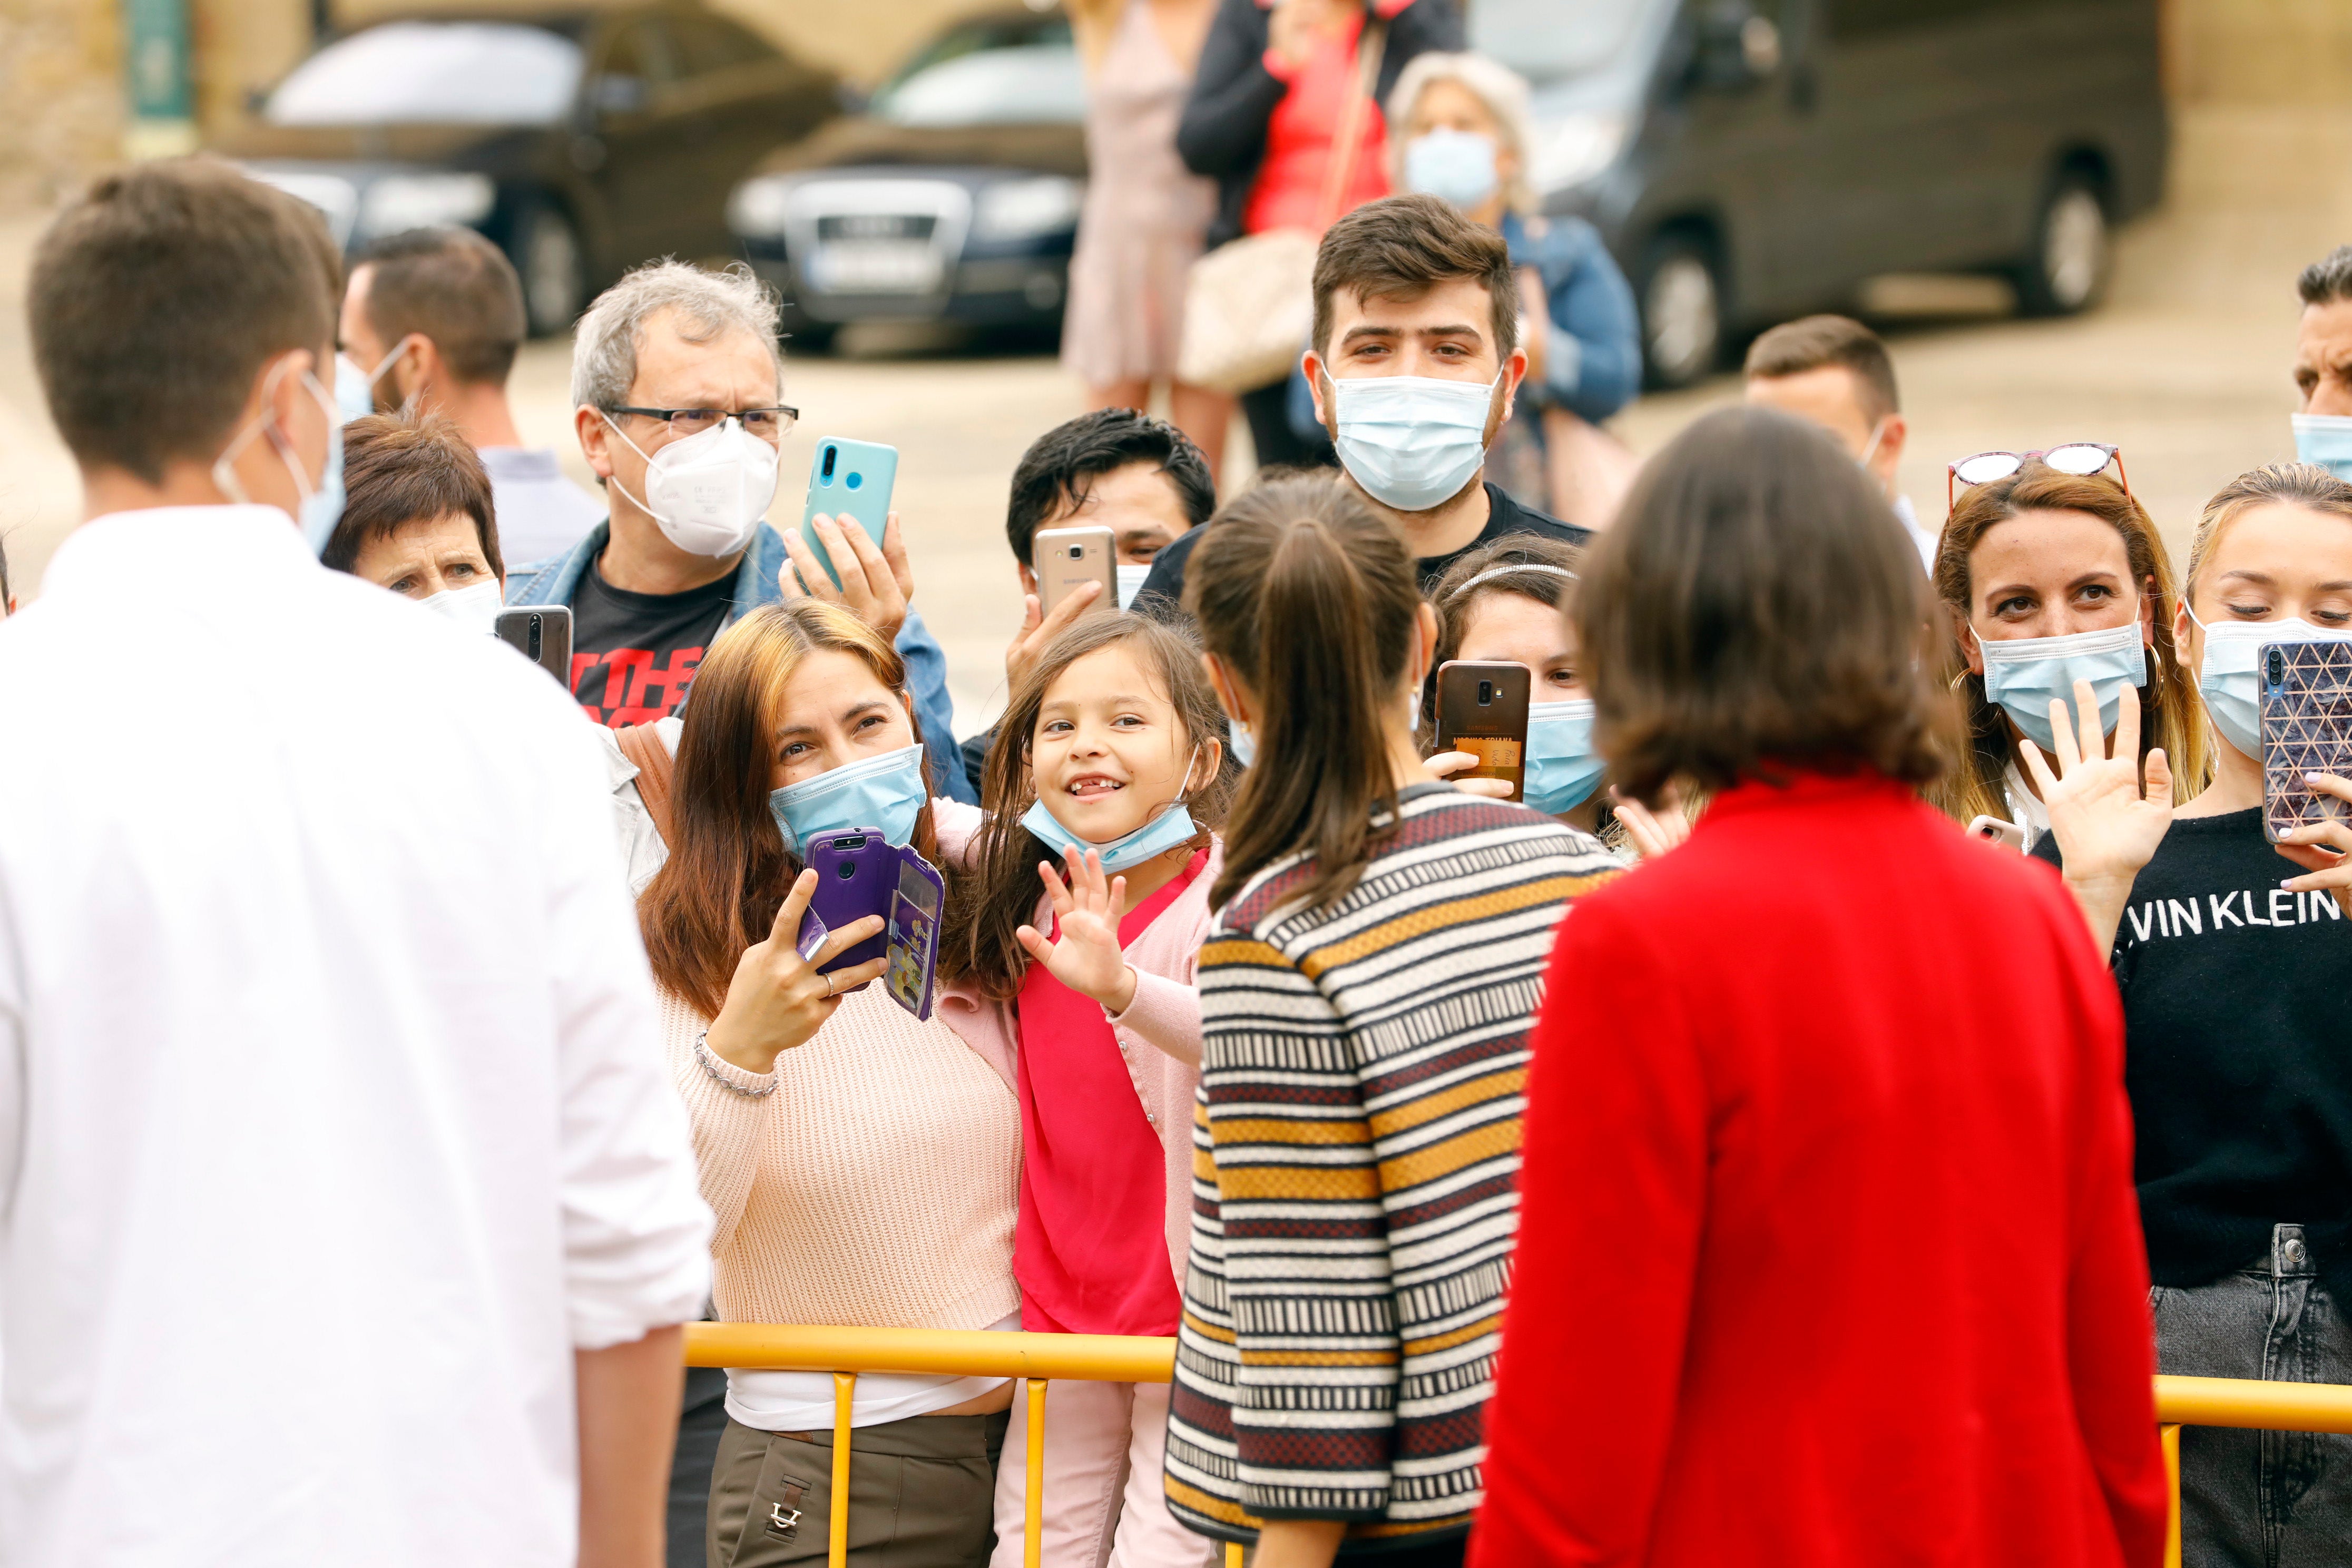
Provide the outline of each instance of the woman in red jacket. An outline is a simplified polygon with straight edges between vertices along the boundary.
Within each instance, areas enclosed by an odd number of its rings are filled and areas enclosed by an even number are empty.
[[[2152,1406],[2146,1267],[2135,1205],[2116,994],[2056,878],[1960,832],[1916,795],[1949,755],[1951,727],[1927,633],[1930,605],[1912,546],[1850,460],[1812,430],[1769,411],[1734,410],[1698,422],[1654,463],[1587,561],[1576,609],[1602,749],[1621,794],[1656,802],[1674,783],[1714,796],[1687,843],[1582,901],[1558,938],[1531,1068],[1518,1238],[1472,1563],[1477,1568],[1552,1563],[2155,1565],[2162,1554],[2166,1503]]]

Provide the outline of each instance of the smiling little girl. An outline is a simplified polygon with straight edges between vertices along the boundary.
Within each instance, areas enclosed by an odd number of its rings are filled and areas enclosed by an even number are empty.
[[[1219,710],[1192,642],[1168,626],[1129,613],[1091,614],[1053,643],[1013,696],[983,779],[989,822],[958,860],[939,971],[960,1031],[992,1019],[1015,1040],[1024,1157],[1014,1256],[1024,1331],[1171,1336],[1181,1314],[1180,1278],[1189,1245],[1192,1102],[1201,1049],[1201,1008],[1193,974],[1221,855],[1214,833],[1229,796]],[[1057,1382],[1046,1434],[1042,1562],[1094,1567],[1116,1546],[1126,1564],[1208,1564],[1214,1546],[1174,1521],[1160,1493],[1168,1385]],[[1008,1462],[998,1472],[996,1563],[1023,1562],[1025,1468]],[[1025,1435],[1008,1433],[1009,1453],[1024,1452]]]

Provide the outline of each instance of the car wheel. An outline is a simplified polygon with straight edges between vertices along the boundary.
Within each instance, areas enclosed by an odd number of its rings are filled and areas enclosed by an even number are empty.
[[[1645,363],[1652,385],[1670,389],[1690,385],[1712,371],[1720,360],[1725,336],[1722,297],[1716,259],[1703,240],[1691,234],[1671,234],[1654,242],[1643,267],[1639,294]]]
[[[584,307],[586,289],[584,258],[576,230],[563,213],[548,205],[530,208],[519,226],[516,263],[522,287],[530,329],[534,335],[550,335],[567,331]]]
[[[2096,184],[2084,172],[2067,171],[2055,181],[2038,215],[2030,252],[2015,269],[2021,309],[2027,315],[2046,316],[2074,314],[2098,301],[2109,278],[2112,253],[2106,211]]]

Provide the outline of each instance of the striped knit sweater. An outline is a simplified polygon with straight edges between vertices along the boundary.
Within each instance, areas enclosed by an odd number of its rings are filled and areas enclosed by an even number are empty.
[[[1194,1531],[1245,1541],[1265,1518],[1344,1519],[1353,1537],[1423,1536],[1465,1528],[1481,1498],[1482,1427],[1515,1227],[1527,1045],[1554,927],[1566,901],[1610,879],[1620,865],[1596,840],[1518,806],[1428,784],[1401,793],[1400,817],[1348,896],[1327,909],[1297,906],[1313,858],[1289,856],[1256,874],[1215,918],[1200,959],[1205,1055],[1196,1104],[1194,1215],[1167,1447],[1166,1489],[1171,1510]]]

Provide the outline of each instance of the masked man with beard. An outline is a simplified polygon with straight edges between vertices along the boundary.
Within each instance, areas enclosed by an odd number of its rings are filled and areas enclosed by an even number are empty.
[[[1424,591],[1462,555],[1503,538],[1531,533],[1583,545],[1592,532],[1523,506],[1486,478],[1486,455],[1511,411],[1528,361],[1519,340],[1519,292],[1504,239],[1434,195],[1414,195],[1370,202],[1333,224],[1320,245],[1314,275],[1315,318],[1311,343],[1302,361],[1319,419],[1331,435],[1346,478],[1399,531],[1414,555]],[[1142,592],[1181,603],[1185,563],[1202,533],[1198,528],[1159,552]]]
[[[838,591],[794,531],[784,536],[763,521],[778,486],[780,445],[798,416],[782,400],[775,302],[746,271],[715,273],[675,261],[636,268],[597,300],[577,326],[572,382],[577,435],[588,464],[605,487],[610,516],[562,558],[508,582],[507,605],[567,605],[574,616],[572,692],[591,717],[615,728],[652,723],[677,710],[707,647],[727,626],[755,606],[804,590],[842,603],[894,642],[906,663],[935,793],[973,801],[955,750],[943,652],[908,602],[913,583],[894,516],[880,549],[855,524],[817,523],[844,586]]]

